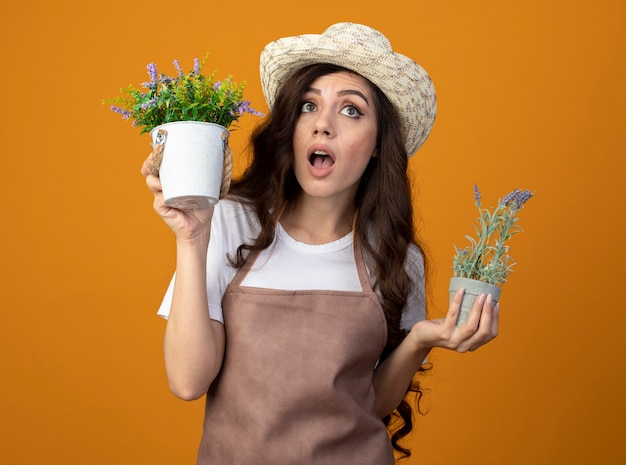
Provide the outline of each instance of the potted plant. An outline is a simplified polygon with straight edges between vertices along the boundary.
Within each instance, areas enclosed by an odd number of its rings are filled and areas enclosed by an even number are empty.
[[[154,62],[147,65],[149,81],[142,84],[143,91],[131,85],[119,90],[123,95],[102,101],[111,105],[111,110],[126,119],[132,119],[134,125],[141,129],[141,134],[149,132],[152,140],[154,164],[154,173],[161,177],[165,202],[169,206],[186,209],[203,208],[215,204],[228,188],[232,169],[231,153],[228,147],[229,127],[245,113],[264,116],[251,107],[249,101],[243,99],[243,90],[246,83],[238,84],[230,76],[224,80],[215,81],[216,71],[205,77],[201,71],[208,57],[208,52],[201,62],[197,57],[192,70],[185,73],[176,59],[173,63],[176,71],[174,78],[159,72]]]
[[[469,313],[477,297],[482,294],[491,294],[495,303],[500,297],[501,286],[506,282],[514,264],[509,254],[509,247],[507,242],[511,237],[522,229],[517,223],[519,219],[516,215],[533,195],[530,191],[523,189],[517,189],[502,197],[495,208],[483,208],[481,202],[481,195],[477,185],[474,185],[474,200],[479,212],[478,219],[475,225],[476,237],[464,236],[471,244],[464,248],[456,248],[456,253],[453,258],[453,276],[450,281],[449,289],[451,302],[458,289],[465,288],[465,293],[456,326],[461,326],[467,319]]]

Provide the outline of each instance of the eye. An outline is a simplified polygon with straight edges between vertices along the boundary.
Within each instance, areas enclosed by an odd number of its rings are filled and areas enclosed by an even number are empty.
[[[309,101],[305,101],[301,106],[301,112],[304,113],[315,111],[317,107],[316,106],[313,102]]]
[[[347,106],[343,107],[340,113],[346,116],[353,118],[358,118],[358,117],[363,115],[363,114],[356,106],[352,105],[345,105]]]

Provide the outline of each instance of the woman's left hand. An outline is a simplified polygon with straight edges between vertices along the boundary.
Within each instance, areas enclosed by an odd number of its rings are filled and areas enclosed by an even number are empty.
[[[414,338],[418,347],[427,350],[436,347],[444,348],[461,352],[473,351],[495,338],[498,334],[499,302],[494,305],[491,295],[484,295],[479,296],[471,310],[467,320],[462,326],[457,327],[456,322],[460,309],[464,291],[460,290],[456,294],[450,306],[445,318],[420,321],[414,325],[408,336]]]

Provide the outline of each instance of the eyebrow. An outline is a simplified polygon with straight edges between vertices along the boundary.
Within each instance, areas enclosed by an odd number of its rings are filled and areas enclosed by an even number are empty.
[[[348,89],[346,90],[342,90],[337,92],[338,97],[339,96],[352,95],[356,95],[363,99],[369,107],[369,102],[366,96],[361,92],[357,90],[352,89]],[[318,95],[321,95],[321,90],[311,87],[307,89],[307,91],[314,93]]]

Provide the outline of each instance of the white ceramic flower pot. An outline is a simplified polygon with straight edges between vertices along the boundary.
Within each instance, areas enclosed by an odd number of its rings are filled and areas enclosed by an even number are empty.
[[[493,299],[494,303],[498,301],[500,297],[501,288],[481,281],[465,278],[451,277],[449,287],[450,302],[451,304],[457,291],[462,288],[465,289],[463,300],[456,324],[457,327],[463,325],[466,321],[476,299],[482,294],[491,294]]]
[[[229,131],[221,125],[211,123],[187,121],[162,124],[151,131],[153,146],[164,144],[163,157],[159,171],[165,203],[169,206],[180,209],[192,209],[205,208],[215,205],[218,201],[221,187],[225,148],[228,142]],[[166,134],[160,133],[158,129],[165,130]]]

